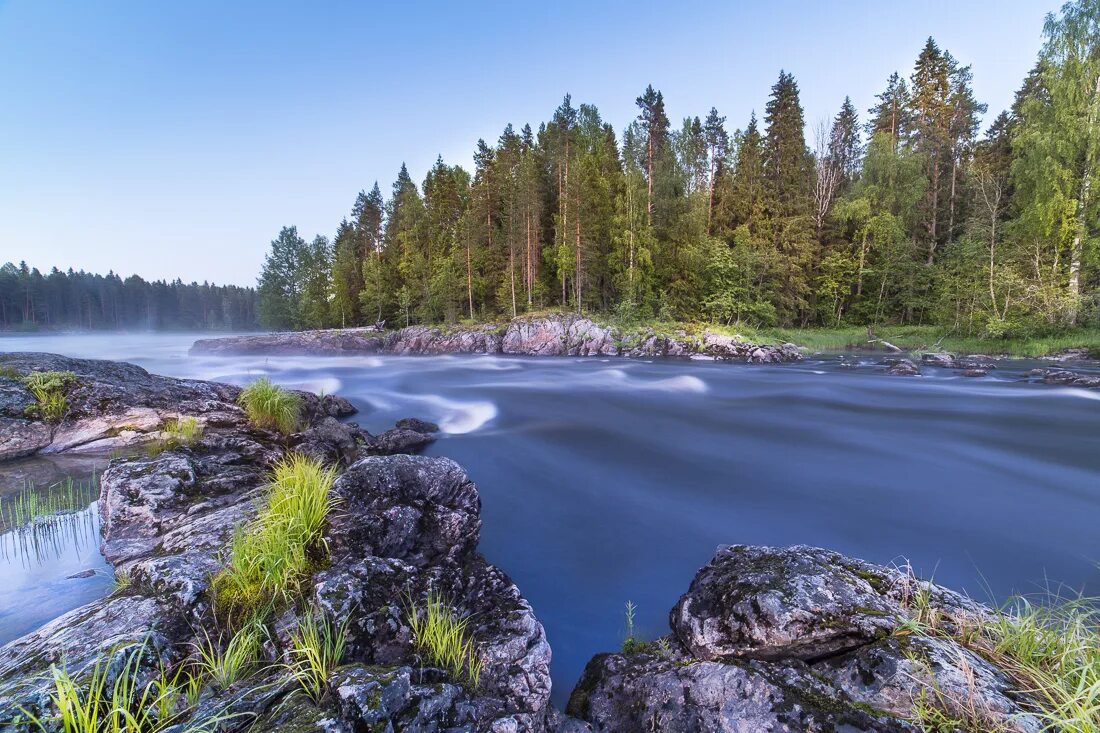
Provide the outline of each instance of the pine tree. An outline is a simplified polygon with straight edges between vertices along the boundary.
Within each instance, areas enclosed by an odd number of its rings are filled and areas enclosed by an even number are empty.
[[[717,180],[724,174],[724,166],[729,146],[729,139],[724,126],[725,118],[718,115],[716,108],[712,107],[704,124],[704,138],[706,147],[708,200],[707,207],[707,235],[713,234],[713,227],[712,223],[715,200],[715,192]]]

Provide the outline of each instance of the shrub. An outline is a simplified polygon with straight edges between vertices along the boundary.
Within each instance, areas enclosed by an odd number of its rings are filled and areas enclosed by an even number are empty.
[[[314,702],[320,702],[325,693],[328,678],[332,672],[340,663],[343,657],[347,636],[347,619],[339,626],[325,616],[318,617],[310,610],[302,619],[292,638],[290,653],[293,661],[289,666],[291,672]]]
[[[478,687],[482,666],[472,634],[469,629],[470,617],[459,615],[443,596],[433,591],[429,591],[424,607],[419,609],[410,599],[407,618],[417,650],[426,657],[429,662],[445,670],[455,679],[474,689]]]
[[[256,517],[249,525],[238,528],[234,535],[226,568],[214,577],[215,607],[245,621],[263,615],[266,609],[290,601],[296,594],[300,585],[316,569],[327,553],[322,541],[322,530],[334,503],[330,490],[336,476],[336,469],[323,466],[320,462],[295,453],[279,462],[273,470],[270,485]]]
[[[301,397],[297,394],[276,385],[266,378],[261,378],[246,387],[240,394],[238,402],[245,411],[253,425],[258,428],[279,431],[285,435],[294,432],[300,423]]]
[[[43,372],[33,372],[22,378],[22,382],[35,398],[37,404],[32,408],[42,419],[53,422],[60,421],[68,407],[67,392],[76,379],[76,375],[69,371],[47,371]]]

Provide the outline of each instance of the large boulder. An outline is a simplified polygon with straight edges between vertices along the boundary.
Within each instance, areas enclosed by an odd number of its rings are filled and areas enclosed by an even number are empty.
[[[669,615],[673,634],[653,645],[633,645],[628,653],[599,655],[591,661],[572,695],[568,712],[590,723],[596,731],[642,730],[683,731],[916,731],[917,704],[942,711],[945,717],[967,720],[979,729],[1018,733],[1038,733],[1043,727],[1027,697],[1006,673],[956,640],[956,635],[992,612],[957,593],[917,579],[910,571],[876,566],[819,548],[800,546],[785,548],[723,546],[701,571]],[[913,633],[917,621],[936,626],[935,634]]]

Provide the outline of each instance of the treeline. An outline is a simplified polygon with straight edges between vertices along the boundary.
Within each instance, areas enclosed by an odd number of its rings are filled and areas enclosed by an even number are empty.
[[[995,336],[1067,327],[1097,320],[1100,128],[1100,0],[1078,0],[1047,19],[1041,55],[1011,105],[980,135],[979,125],[986,108],[972,93],[971,70],[929,38],[908,75],[893,73],[864,118],[846,98],[833,119],[807,130],[795,77],[781,71],[760,120],[755,114],[733,133],[717,110],[672,125],[661,92],[649,86],[637,99],[638,115],[619,135],[592,104],[575,105],[569,95],[539,129],[506,127],[494,145],[478,140],[472,173],[439,159],[418,187],[403,165],[386,201],[376,185],[360,194],[332,240],[319,235],[309,244],[290,226],[274,240],[259,281],[261,322],[276,329],[350,325],[386,320],[393,324],[494,318],[554,307],[614,314],[626,318],[697,319],[765,325],[924,323]]]
[[[53,269],[46,276],[22,263],[18,266],[8,263],[0,267],[0,330],[87,329],[255,330],[259,325],[256,316],[257,295],[253,288],[180,282],[146,281],[135,275],[124,280],[114,273],[103,275]]]

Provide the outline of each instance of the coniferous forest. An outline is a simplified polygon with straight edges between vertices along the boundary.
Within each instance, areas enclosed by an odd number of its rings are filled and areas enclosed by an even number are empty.
[[[0,330],[112,329],[157,330],[251,330],[257,328],[255,290],[251,288],[180,282],[147,281],[135,275],[124,279],[113,273],[103,275],[53,269],[45,276],[21,262],[18,266],[8,263],[0,267]]]
[[[332,239],[320,235],[308,242],[289,226],[273,241],[259,281],[258,315],[263,326],[282,329],[356,325],[384,320],[390,325],[498,319],[552,307],[633,319],[692,320],[765,326],[827,326],[869,324],[935,324],[958,332],[995,337],[1058,330],[1097,322],[1100,267],[1097,256],[1100,181],[1100,3],[1080,0],[1047,18],[1041,55],[1021,84],[1012,107],[986,119],[987,106],[972,93],[972,69],[929,38],[909,70],[887,73],[873,109],[859,110],[845,98],[830,121],[807,125],[796,78],[780,71],[761,116],[729,121],[716,109],[676,121],[669,118],[662,91],[649,86],[637,96],[637,117],[619,132],[595,107],[566,96],[546,123],[505,128],[494,142],[477,141],[472,172],[439,159],[418,186],[403,165],[386,197],[377,183],[359,195]]]

